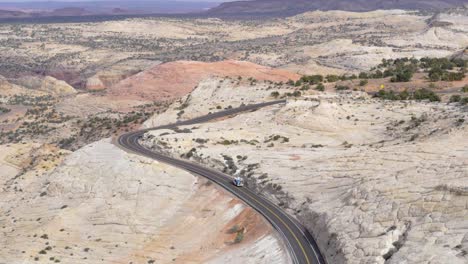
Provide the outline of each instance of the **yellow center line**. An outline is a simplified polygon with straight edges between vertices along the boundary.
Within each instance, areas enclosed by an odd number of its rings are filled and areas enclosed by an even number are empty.
[[[283,223],[295,239],[300,247],[305,257],[308,264],[310,264],[310,262],[304,248],[302,244],[299,240],[298,238],[288,225],[284,222],[282,218],[281,218],[273,211],[264,204],[258,200],[253,196],[243,190],[241,189],[243,188],[239,188],[239,190],[261,205],[265,208]]]

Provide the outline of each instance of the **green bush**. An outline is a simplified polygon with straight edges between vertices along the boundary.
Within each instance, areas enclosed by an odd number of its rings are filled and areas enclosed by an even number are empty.
[[[240,232],[238,231],[242,229],[238,226],[240,225],[235,225],[229,229],[228,232],[228,233],[233,234],[238,232]]]
[[[361,72],[358,77],[361,79],[368,79],[369,77],[367,73],[363,72]]]
[[[440,97],[437,95],[432,91],[425,89],[419,89],[415,91],[413,95],[414,100],[425,100],[427,99],[432,102],[439,101],[440,101]]]
[[[468,103],[468,97],[463,97],[460,102],[462,105],[467,105]]]
[[[396,70],[393,77],[391,78],[391,82],[409,82],[413,76],[413,71],[410,67],[406,66],[398,66],[396,69]]]
[[[243,241],[244,237],[243,229],[242,231],[238,231],[234,241],[235,243],[239,243]]]
[[[3,107],[0,107],[0,114],[4,113],[8,113],[12,110],[11,109]]]
[[[323,83],[319,83],[315,88],[316,90],[321,91],[323,92],[325,89],[325,85],[324,87]]]
[[[270,95],[275,98],[278,98],[280,94],[278,93],[280,92],[275,91],[270,94]]]
[[[371,78],[375,79],[379,79],[384,77],[384,75],[382,71],[381,70],[377,70],[376,72],[371,75]]]
[[[300,97],[301,96],[301,92],[299,91],[295,91],[292,93],[288,93],[290,92],[286,93],[286,96],[290,97],[292,96],[296,97]]]
[[[336,75],[327,75],[326,78],[327,82],[336,82],[340,80],[340,77]]]
[[[459,102],[461,101],[461,96],[459,95],[452,95],[449,100],[450,103]]]
[[[446,72],[441,78],[442,81],[462,81],[465,76],[466,75],[462,72]]]
[[[301,88],[300,90],[305,91],[310,89],[310,85],[308,84],[304,84]]]
[[[335,88],[337,91],[345,90],[349,90],[350,88],[348,86],[342,85],[336,85]]]
[[[322,75],[306,75],[301,78],[301,79],[304,83],[308,83],[314,85],[312,84],[317,84],[321,82],[323,82],[324,79]]]
[[[398,93],[393,92],[395,91],[389,91],[381,90],[374,96],[385,100],[428,100],[432,102],[439,101],[440,101],[440,97],[438,95],[431,91],[426,89],[418,89],[413,93],[409,93],[409,92],[405,90],[405,91]]]

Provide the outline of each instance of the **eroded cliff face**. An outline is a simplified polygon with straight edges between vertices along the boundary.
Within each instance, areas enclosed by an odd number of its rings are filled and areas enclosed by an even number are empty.
[[[237,263],[288,263],[289,259],[280,239],[264,219],[242,203],[207,181],[175,168],[137,155],[127,153],[115,146],[109,138],[92,144],[72,153],[51,149],[48,154],[41,155],[40,161],[32,161],[29,154],[35,149],[45,150],[45,146],[27,145],[13,145],[4,149],[5,155],[0,156],[2,169],[1,179],[4,186],[0,195],[0,203],[2,235],[0,239],[0,261],[7,263],[48,263],[52,261],[66,263]],[[236,234],[234,227],[244,230],[243,240],[235,244]],[[34,165],[23,171],[22,166]]]
[[[467,224],[468,184],[468,133],[466,108],[456,104],[403,101],[386,101],[370,98],[366,93],[356,92],[339,94],[307,92],[305,96],[288,100],[287,104],[274,106],[213,122],[184,127],[174,130],[148,132],[142,142],[153,149],[210,166],[229,174],[243,176],[249,185],[293,214],[313,232],[323,252],[331,263],[466,263],[468,247]],[[245,86],[226,81],[206,80],[189,96],[171,106],[167,112],[154,117],[146,125],[162,124],[190,118],[240,104]],[[258,84],[249,94],[245,102],[271,100],[269,84]]]

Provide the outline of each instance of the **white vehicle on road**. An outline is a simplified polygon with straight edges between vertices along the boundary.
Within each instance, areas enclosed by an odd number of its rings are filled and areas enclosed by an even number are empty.
[[[240,187],[244,186],[244,182],[242,178],[240,177],[236,177],[235,179],[234,177],[233,183],[235,186]]]

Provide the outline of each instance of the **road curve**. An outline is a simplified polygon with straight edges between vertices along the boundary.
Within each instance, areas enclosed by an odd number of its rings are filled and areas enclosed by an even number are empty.
[[[199,165],[191,162],[170,157],[152,151],[140,145],[139,140],[145,133],[152,130],[165,129],[169,129],[184,125],[189,125],[206,122],[215,119],[247,111],[255,110],[259,108],[271,105],[285,103],[286,99],[276,101],[247,105],[218,112],[189,120],[161,126],[153,128],[140,130],[122,135],[118,138],[118,144],[125,150],[166,163],[207,178],[216,183],[240,199],[253,208],[267,219],[280,234],[288,247],[293,263],[300,264],[327,264],[319,250],[317,245],[312,236],[300,223],[291,217],[277,206],[272,203],[265,198],[253,192],[246,187],[241,188],[233,186],[231,177],[222,173]]]

